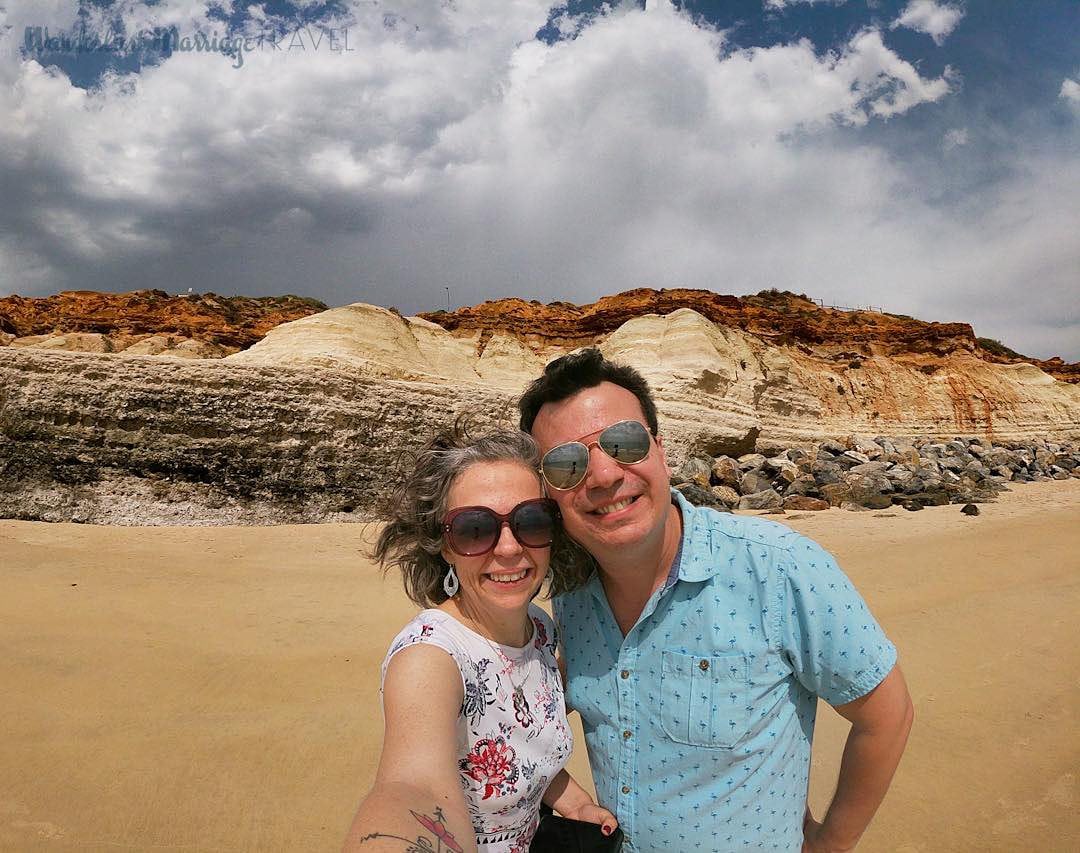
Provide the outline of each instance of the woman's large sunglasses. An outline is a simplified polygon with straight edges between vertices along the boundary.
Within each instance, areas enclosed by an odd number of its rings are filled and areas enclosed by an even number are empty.
[[[587,444],[580,441],[567,442],[550,449],[542,458],[540,470],[548,486],[556,490],[570,490],[579,485],[587,474],[590,458],[590,448],[595,445],[621,465],[632,465],[644,461],[648,456],[651,446],[651,438],[647,429],[642,423],[630,419],[612,424],[600,432],[596,440]]]
[[[479,506],[458,507],[445,516],[442,527],[446,541],[452,551],[462,556],[478,556],[493,550],[500,538],[503,524],[508,524],[513,535],[522,546],[530,548],[542,548],[552,545],[560,516],[556,503],[548,498],[536,498],[521,502],[507,513],[502,515],[487,507]]]

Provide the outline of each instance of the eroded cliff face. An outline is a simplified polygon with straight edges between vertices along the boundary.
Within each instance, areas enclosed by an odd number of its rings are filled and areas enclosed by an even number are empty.
[[[33,298],[14,296],[0,298],[0,345],[84,352],[128,352],[133,355],[169,355],[186,358],[218,358],[252,345],[273,327],[325,309],[325,305],[315,300],[288,295],[280,297],[222,297],[212,293],[173,296],[159,290],[144,290],[127,293],[105,293],[90,291],[65,291],[49,297]]]
[[[486,302],[451,312],[431,312],[419,316],[455,333],[478,333],[481,348],[495,333],[510,334],[535,349],[549,346],[572,347],[590,344],[616,331],[621,325],[643,315],[667,315],[684,308],[692,310],[719,326],[742,330],[772,346],[796,346],[803,352],[838,361],[870,355],[923,355],[944,357],[962,351],[993,363],[1031,363],[1062,381],[1080,382],[1080,364],[1068,364],[1057,358],[1041,361],[1017,354],[998,344],[993,351],[982,346],[969,324],[924,322],[907,316],[870,311],[836,309],[820,306],[803,295],[770,290],[751,296],[737,297],[696,289],[661,289],[637,288],[581,306],[563,302],[544,304],[511,298]]]
[[[359,519],[374,509],[394,484],[395,451],[419,444],[462,403],[457,393],[445,384],[370,379],[332,369],[243,366],[214,361],[188,361],[108,354],[0,350],[0,518],[127,524],[271,524]],[[475,387],[471,397],[480,425],[497,418],[507,397]]]
[[[990,361],[964,324],[935,324],[860,312],[829,311],[784,293],[739,299],[700,292],[638,290],[580,307],[507,301],[409,319],[391,310],[360,304],[309,314],[262,331],[256,344],[222,358],[162,359],[132,352],[73,353],[32,347],[0,348],[0,517],[128,523],[265,523],[353,518],[372,511],[394,482],[389,460],[466,411],[483,423],[515,424],[513,401],[548,361],[584,345],[597,345],[608,357],[638,367],[656,390],[669,461],[676,466],[693,453],[734,455],[847,436],[977,436],[999,443],[1051,437],[1080,438],[1080,385],[1059,381],[1033,364]]]
[[[406,318],[386,309],[360,304],[330,310],[274,329],[258,344],[225,360],[234,364],[332,366],[369,376],[456,385],[466,400],[472,385],[502,390],[513,397],[541,372],[548,361],[582,346],[596,345],[611,359],[633,365],[648,378],[661,403],[667,440],[676,457],[693,448],[714,453],[752,450],[755,441],[777,445],[856,434],[948,437],[961,434],[1008,442],[1049,435],[1074,436],[1080,429],[1080,387],[1059,381],[1029,363],[1001,364],[987,360],[965,324],[933,324],[873,314],[873,322],[852,322],[867,312],[849,313],[818,308],[808,301],[781,295],[785,311],[714,294],[693,298],[717,320],[687,306],[665,310],[701,291],[637,291],[581,307],[505,300],[455,312]]]

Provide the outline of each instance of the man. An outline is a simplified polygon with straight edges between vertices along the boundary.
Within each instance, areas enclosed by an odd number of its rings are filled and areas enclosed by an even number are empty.
[[[568,704],[581,715],[600,804],[616,813],[631,852],[756,849],[812,852],[853,850],[884,796],[904,748],[913,717],[911,701],[892,646],[832,557],[810,540],[779,524],[692,507],[669,483],[668,469],[649,386],[635,370],[606,361],[594,348],[553,361],[520,399],[521,424],[540,444],[547,493],[559,503],[566,531],[593,556],[597,571],[579,588],[556,598],[554,608],[562,633]],[[817,697],[825,699],[852,723],[832,804],[819,824],[805,806]]]

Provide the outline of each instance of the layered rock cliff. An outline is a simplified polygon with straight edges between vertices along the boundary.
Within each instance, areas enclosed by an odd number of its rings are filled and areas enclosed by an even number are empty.
[[[453,332],[480,331],[482,347],[496,331],[513,336],[531,345],[582,346],[610,334],[630,320],[648,314],[666,315],[683,308],[692,309],[717,325],[740,329],[773,346],[792,346],[840,361],[852,355],[947,355],[962,351],[995,363],[1030,363],[1063,381],[1080,382],[1080,364],[1067,364],[1059,358],[1036,360],[1015,352],[996,341],[976,337],[969,324],[924,322],[908,316],[865,310],[838,309],[819,305],[805,296],[776,290],[740,297],[693,289],[653,289],[638,288],[580,306],[562,302],[543,304],[513,298],[486,302],[452,312],[433,312],[419,315]]]
[[[275,326],[326,309],[324,304],[315,300],[289,295],[278,297],[222,297],[212,293],[173,296],[159,290],[144,290],[127,293],[105,293],[90,291],[66,291],[44,298],[0,297],[0,345],[86,352],[127,352],[133,355],[168,355],[187,358],[218,358],[252,345]]]
[[[131,523],[267,523],[356,517],[370,511],[391,486],[390,459],[463,411],[485,422],[514,423],[513,400],[549,360],[584,345],[597,345],[610,357],[641,369],[656,390],[670,459],[675,466],[692,453],[736,455],[851,435],[949,438],[968,434],[999,443],[1046,437],[1080,438],[1080,385],[1060,381],[1030,362],[995,363],[965,325],[925,323],[889,315],[828,310],[786,293],[737,298],[699,291],[635,291],[585,306],[506,301],[408,319],[391,310],[360,304],[313,313],[261,330],[253,318],[246,327],[257,343],[224,358],[162,359],[131,352],[74,353],[31,347],[0,348],[0,517]],[[235,347],[238,339],[213,331],[207,345]],[[72,329],[68,334],[116,334]],[[155,332],[147,322],[138,334]]]
[[[611,359],[631,364],[647,376],[662,403],[668,441],[677,456],[693,446],[712,453],[751,449],[755,440],[778,445],[853,434],[921,436],[968,434],[1006,441],[1051,435],[1071,436],[1080,431],[1080,387],[1056,380],[1031,363],[999,364],[987,359],[968,325],[926,323],[887,315],[822,309],[805,299],[780,294],[739,299],[705,292],[635,290],[582,307],[503,300],[451,313],[440,312],[410,319],[376,306],[355,305],[334,309],[276,328],[254,347],[226,358],[235,364],[335,366],[370,376],[502,389],[511,396],[542,371],[548,361],[583,345],[597,345]]]

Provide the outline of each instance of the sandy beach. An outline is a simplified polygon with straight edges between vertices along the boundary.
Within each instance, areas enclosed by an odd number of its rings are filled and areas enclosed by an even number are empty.
[[[383,581],[363,554],[372,526],[334,525],[246,528],[129,528],[0,521],[0,685],[0,851],[317,851],[338,849],[357,802],[372,780],[381,740],[377,669],[389,640],[414,610],[394,577]],[[969,519],[956,506],[854,513],[837,510],[779,518],[833,550],[897,645],[918,713],[912,740],[892,790],[859,850],[910,853],[950,851],[1073,851],[1080,848],[1080,729],[1080,655],[1076,627],[1080,613],[1080,480],[1020,485]],[[826,709],[819,724],[810,800],[818,811],[832,790],[845,723]],[[579,779],[587,773],[583,750],[573,760]]]

